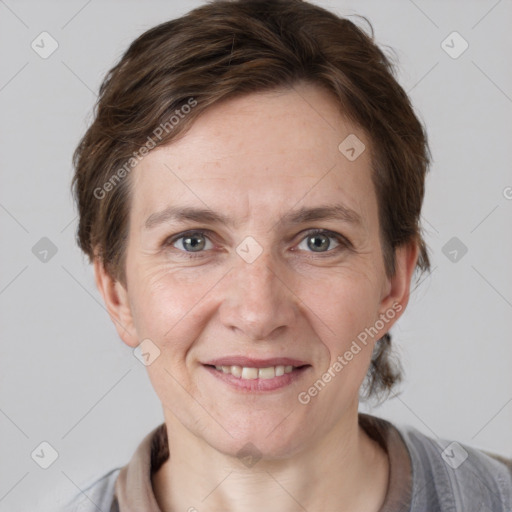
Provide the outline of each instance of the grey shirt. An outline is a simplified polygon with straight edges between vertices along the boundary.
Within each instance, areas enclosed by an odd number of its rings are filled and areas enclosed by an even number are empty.
[[[512,512],[512,460],[458,443],[445,440],[435,440],[412,427],[394,425],[383,419],[360,412],[358,424],[387,451],[389,462],[389,481],[385,500],[379,512]],[[151,476],[169,456],[165,423],[156,428],[145,437],[126,466],[112,470],[86,487],[62,512],[161,512],[155,497],[151,482]]]

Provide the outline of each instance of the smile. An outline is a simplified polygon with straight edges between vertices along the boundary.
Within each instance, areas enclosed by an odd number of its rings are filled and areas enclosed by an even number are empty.
[[[303,364],[299,366],[287,364],[281,364],[271,365],[268,363],[264,366],[258,363],[258,366],[243,366],[239,364],[204,364],[203,367],[214,377],[216,381],[221,381],[223,385],[227,385],[232,389],[244,392],[267,392],[279,390],[285,388],[301,378],[305,372],[313,367],[308,364]]]
[[[266,367],[266,368],[244,367],[236,365],[231,366],[215,366],[216,370],[224,373],[233,375],[234,377],[248,380],[261,379],[270,379],[284,375],[286,373],[291,373],[295,367],[291,365],[282,365]]]

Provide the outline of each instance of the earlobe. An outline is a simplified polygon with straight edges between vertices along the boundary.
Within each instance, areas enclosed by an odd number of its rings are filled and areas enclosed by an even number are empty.
[[[135,328],[130,304],[128,298],[128,293],[126,288],[117,280],[110,275],[106,270],[103,263],[100,258],[95,258],[94,263],[95,283],[102,297],[110,317],[115,326],[120,337],[128,346],[135,347],[138,345],[138,339]]]
[[[380,313],[385,313],[391,309],[393,309],[399,312],[394,321],[398,319],[405,309],[409,301],[411,281],[418,258],[419,254],[418,244],[412,242],[395,248],[395,274],[390,278],[388,278],[386,292],[381,302]],[[396,308],[398,304],[402,305],[400,309]]]

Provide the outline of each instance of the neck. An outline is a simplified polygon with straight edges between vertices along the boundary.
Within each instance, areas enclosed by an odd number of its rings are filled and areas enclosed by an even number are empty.
[[[238,458],[221,453],[193,435],[174,419],[166,418],[170,457],[152,477],[155,496],[162,512],[178,511],[227,512],[243,510],[249,512],[272,509],[287,512],[302,510],[332,510],[358,512],[378,512],[384,500],[388,482],[388,460],[385,451],[358,426],[357,410],[350,421],[345,420],[319,441],[287,459],[260,460],[251,467],[244,467]]]

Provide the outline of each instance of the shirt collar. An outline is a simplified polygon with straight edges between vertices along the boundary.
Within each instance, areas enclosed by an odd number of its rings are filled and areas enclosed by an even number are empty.
[[[119,510],[123,512],[138,512],[142,509],[146,512],[161,512],[153,491],[151,477],[169,457],[166,427],[164,423],[154,429],[145,437],[136,450],[129,463],[122,468],[116,481],[115,486],[113,510]],[[412,473],[410,456],[407,448],[398,430],[389,422],[383,419],[359,412],[359,423],[371,438],[378,442],[388,455],[389,465],[389,480],[387,493],[383,504],[379,512],[400,512],[409,510],[412,498]]]
[[[161,512],[155,497],[152,486],[151,476],[169,456],[166,427],[164,423],[154,429],[145,437],[136,450],[128,464],[122,468],[115,483],[114,500],[117,504],[119,510],[123,512]]]

